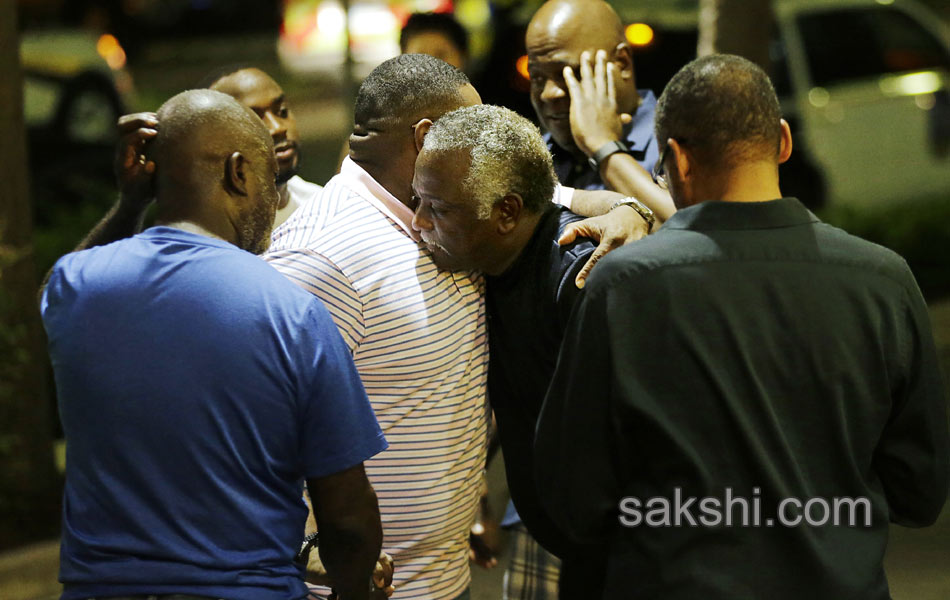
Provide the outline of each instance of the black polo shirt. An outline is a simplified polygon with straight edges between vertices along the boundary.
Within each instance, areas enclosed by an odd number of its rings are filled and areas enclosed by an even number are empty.
[[[534,431],[546,391],[554,371],[565,324],[580,292],[573,281],[596,247],[589,240],[581,239],[568,246],[558,246],[557,241],[566,224],[582,219],[563,207],[552,204],[545,209],[532,237],[513,265],[501,276],[487,278],[487,306],[490,354],[489,379],[489,397],[496,419],[505,460],[507,478],[512,499],[526,527],[545,548],[563,558],[568,549],[567,543],[541,509],[537,496],[534,475]]]

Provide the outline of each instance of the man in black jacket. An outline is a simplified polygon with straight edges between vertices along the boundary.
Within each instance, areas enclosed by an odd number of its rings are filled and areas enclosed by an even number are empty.
[[[949,477],[946,401],[926,307],[907,264],[894,253],[820,222],[794,198],[781,198],[777,168],[792,153],[791,137],[769,80],[762,70],[739,56],[717,55],[694,60],[672,79],[657,104],[656,133],[662,149],[656,179],[667,183],[678,210],[656,235],[609,255],[599,264],[573,314],[537,431],[535,452],[548,460],[535,462],[545,508],[570,539],[602,545],[608,552],[605,598],[676,599],[788,598],[889,599],[882,562],[890,523],[922,527],[935,521],[946,498]]]

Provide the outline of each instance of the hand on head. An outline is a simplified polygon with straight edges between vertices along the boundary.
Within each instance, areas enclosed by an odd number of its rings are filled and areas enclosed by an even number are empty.
[[[639,102],[635,84],[631,49],[626,41],[621,21],[611,6],[600,0],[549,0],[537,11],[529,24],[526,37],[531,83],[531,100],[540,122],[560,147],[578,153],[582,153],[574,136],[594,139],[589,144],[616,133],[615,128],[608,120],[616,120],[621,113],[634,113]],[[568,67],[575,81],[583,85],[588,78],[592,87],[588,91],[581,87],[575,91],[584,93],[580,100],[582,107],[573,108],[575,93],[570,92],[567,74]],[[604,51],[604,65],[600,71],[595,63],[587,77],[582,73],[585,67],[582,56],[586,51],[592,59],[600,51]],[[613,93],[607,94],[607,77],[613,78]],[[609,65],[613,65],[614,73],[609,74]],[[613,114],[606,112],[612,103]]]
[[[120,192],[120,201],[137,210],[143,209],[154,199],[154,185],[155,161],[148,157],[147,149],[148,143],[157,136],[158,124],[157,115],[151,111],[121,116],[117,125],[119,137],[114,162],[114,170]]]
[[[631,122],[632,116],[619,110],[617,102],[616,80],[619,76],[616,64],[608,61],[605,50],[597,50],[595,63],[591,65],[591,52],[583,51],[580,58],[580,81],[571,66],[564,66],[563,74],[570,98],[570,127],[574,141],[578,148],[587,155],[591,155],[609,142],[622,140],[623,136],[623,126]]]

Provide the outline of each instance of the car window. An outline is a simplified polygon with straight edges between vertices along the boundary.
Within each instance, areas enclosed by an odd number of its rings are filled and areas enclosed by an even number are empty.
[[[950,60],[947,50],[939,40],[905,13],[892,7],[875,7],[871,9],[840,9],[801,15],[797,20],[806,52],[813,85],[824,86],[851,80],[877,76],[881,74],[934,68],[950,70]]]
[[[695,58],[698,39],[697,29],[668,29],[658,26],[654,29],[656,36],[653,43],[644,47],[634,47],[633,53],[637,87],[653,89],[658,96],[672,77],[686,64]],[[786,49],[776,30],[773,32],[769,47],[769,66],[768,73],[779,98],[782,99],[791,95],[791,84]]]

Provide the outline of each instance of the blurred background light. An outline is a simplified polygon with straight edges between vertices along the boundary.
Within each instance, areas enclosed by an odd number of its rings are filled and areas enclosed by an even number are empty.
[[[104,34],[99,37],[96,46],[97,52],[107,63],[112,70],[118,70],[123,68],[126,63],[126,54],[116,38],[110,34]]]
[[[941,89],[941,79],[939,74],[933,71],[926,71],[903,75],[883,77],[880,81],[880,88],[882,93],[891,96],[909,96],[934,93]]]
[[[830,94],[827,89],[820,87],[814,87],[809,90],[808,95],[809,102],[816,108],[822,108],[828,105],[830,98]]]
[[[325,2],[319,9],[317,13],[316,20],[317,27],[322,34],[333,35],[338,34],[342,32],[346,21],[344,11],[342,6],[335,2]]]
[[[523,55],[517,59],[516,64],[516,69],[519,74],[525,79],[529,79],[528,62],[528,55]]]
[[[654,40],[654,32],[651,26],[644,23],[635,23],[626,27],[625,34],[629,43],[635,46],[647,46]]]

